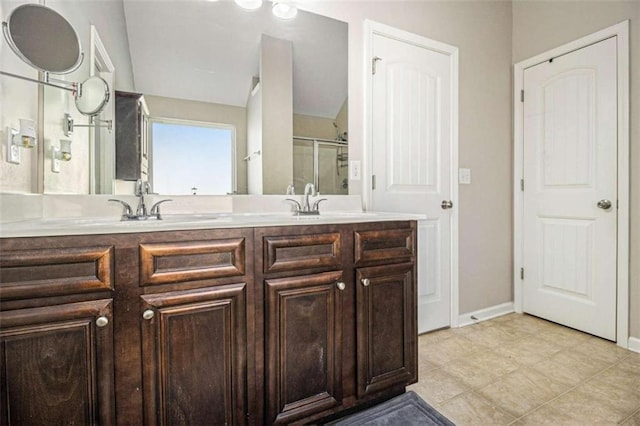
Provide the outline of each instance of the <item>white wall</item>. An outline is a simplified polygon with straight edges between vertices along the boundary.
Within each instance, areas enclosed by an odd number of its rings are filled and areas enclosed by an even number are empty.
[[[630,197],[631,204],[630,243],[630,336],[640,337],[640,0],[625,1],[558,1],[554,2],[514,1],[513,6],[513,63],[518,62],[607,27],[629,19],[631,32],[630,41],[631,71],[630,116],[630,170],[631,174]]]
[[[6,76],[0,76],[0,191],[21,193],[37,191],[36,180],[33,173],[37,166],[37,153],[39,148],[29,149],[20,149],[21,161],[19,165],[7,163],[7,127],[19,128],[19,118],[37,120],[37,107],[38,85],[33,83]],[[36,79],[39,73],[22,62],[8,47],[4,37],[0,42],[0,70]],[[16,6],[29,2],[0,0],[0,16],[4,22],[10,13]]]
[[[274,38],[263,34],[261,41],[260,68],[260,80],[262,95],[262,152],[263,194],[285,194],[288,185],[293,182],[293,147],[292,143],[293,131],[292,119],[293,115],[293,49],[291,41]]]
[[[256,152],[262,150],[262,95],[261,84],[249,95],[247,103],[247,156],[251,156],[247,161],[247,172],[248,194],[262,194],[263,190],[262,159],[261,155],[255,155]]]
[[[364,74],[366,66],[363,48],[364,20],[369,19],[458,47],[460,57],[459,108],[459,165],[472,170],[473,184],[460,186],[460,200],[456,200],[460,215],[460,314],[512,301],[512,195],[511,93],[511,1],[429,1],[421,2],[385,1],[310,1],[303,4],[305,9],[349,22],[349,159],[362,159],[364,98]],[[350,194],[361,193],[355,182],[350,182]]]

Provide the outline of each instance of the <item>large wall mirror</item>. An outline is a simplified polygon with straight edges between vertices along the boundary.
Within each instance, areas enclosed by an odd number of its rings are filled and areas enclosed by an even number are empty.
[[[149,145],[146,151],[150,181],[182,183],[168,190],[169,194],[207,194],[192,177],[185,178],[177,168],[172,168],[172,149],[176,158],[200,163],[220,154],[197,148],[188,132],[168,132],[171,139],[164,141],[163,166],[154,167],[154,134],[159,139],[160,130],[154,131],[154,125],[196,126],[232,129],[233,148],[224,151],[232,160],[229,193],[284,193],[290,183],[300,192],[306,183],[313,182],[323,194],[348,194],[347,67],[347,23],[302,11],[292,20],[282,20],[271,14],[271,2],[265,2],[260,10],[246,11],[230,1],[211,1],[75,0],[46,0],[46,4],[66,17],[77,30],[87,57],[78,73],[102,76],[116,91],[142,93],[148,114]],[[44,193],[130,193],[131,182],[115,179],[114,133],[103,127],[82,127],[115,119],[114,102],[90,123],[77,116],[72,139],[74,173],[64,169],[53,174],[44,149],[42,187]],[[45,144],[54,144],[62,138],[63,117],[70,109],[57,92],[44,88],[43,136]],[[19,3],[0,0],[5,11]],[[283,62],[286,52],[290,52],[290,63]],[[256,172],[262,184],[255,185]],[[210,168],[221,169],[212,161]]]

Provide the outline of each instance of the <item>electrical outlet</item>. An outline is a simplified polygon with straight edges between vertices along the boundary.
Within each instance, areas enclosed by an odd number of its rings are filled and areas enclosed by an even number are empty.
[[[58,149],[56,147],[52,146],[51,147],[51,156],[52,160],[51,167],[51,171],[54,173],[60,173],[60,161],[57,157],[57,153]]]
[[[459,171],[459,183],[462,184],[471,184],[471,170],[467,168],[460,168]]]
[[[360,180],[361,178],[361,164],[359,160],[354,160],[350,161],[350,179],[353,180]]]
[[[12,141],[13,136],[19,133],[14,129],[7,127],[6,133],[7,135],[7,162],[15,164],[20,164],[21,159],[20,156],[20,151],[19,146],[13,144]]]

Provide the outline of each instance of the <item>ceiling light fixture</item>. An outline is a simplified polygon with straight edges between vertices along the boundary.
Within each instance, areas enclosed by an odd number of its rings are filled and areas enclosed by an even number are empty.
[[[262,0],[234,0],[236,4],[244,9],[249,10],[254,10],[259,9],[262,5]]]
[[[284,20],[289,20],[295,18],[298,12],[297,7],[291,4],[286,2],[282,2],[274,1],[272,8],[272,13],[277,17]]]

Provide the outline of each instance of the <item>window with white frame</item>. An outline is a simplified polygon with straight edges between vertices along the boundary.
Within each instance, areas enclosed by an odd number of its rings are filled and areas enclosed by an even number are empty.
[[[151,179],[154,192],[169,195],[223,195],[235,193],[235,131],[234,126],[195,122],[161,119],[151,119]]]

